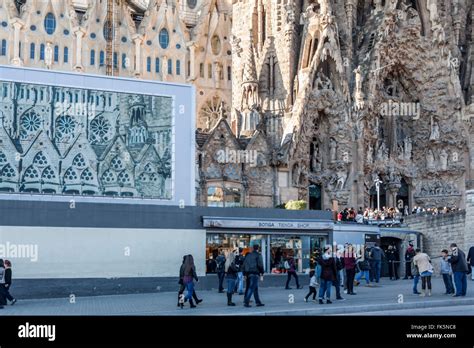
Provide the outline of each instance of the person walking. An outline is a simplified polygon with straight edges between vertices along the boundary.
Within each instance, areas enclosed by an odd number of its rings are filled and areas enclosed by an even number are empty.
[[[417,248],[415,257],[413,259],[413,263],[418,267],[418,271],[420,275],[422,282],[422,291],[420,295],[423,297],[427,295],[431,296],[432,285],[431,282],[431,277],[433,273],[433,267],[430,258],[426,253],[421,253],[421,249]]]
[[[259,275],[263,279],[264,268],[262,255],[259,252],[259,245],[255,244],[253,247],[253,251],[245,256],[243,267],[244,274],[246,275],[248,283],[248,291],[246,291],[244,299],[244,307],[250,307],[250,300],[253,293],[257,307],[264,306],[259,297],[258,289]]]
[[[4,286],[5,290],[5,294],[6,300],[10,301],[10,305],[14,305],[17,301],[10,293],[11,286],[12,282],[12,265],[10,261],[5,259],[4,263],[5,271],[5,277],[4,275],[5,280],[5,284]]]
[[[5,274],[5,270],[4,263],[3,259],[0,259],[0,309],[3,309],[5,305],[7,305],[6,295],[5,290],[4,284]]]
[[[454,277],[454,280],[456,291],[453,297],[466,296],[467,290],[467,279],[468,267],[466,257],[463,251],[458,248],[456,243],[452,243],[450,246],[452,254],[448,261],[451,265]]]
[[[389,276],[390,280],[397,280],[399,279],[398,272],[398,266],[399,258],[398,251],[394,245],[389,245],[387,251],[387,256],[389,272]]]
[[[316,299],[317,291],[316,291],[318,284],[315,272],[314,270],[311,270],[309,274],[310,280],[309,289],[309,293],[305,296],[304,301],[307,302],[309,297],[312,295],[313,295],[313,301],[317,300]]]
[[[239,248],[238,251],[238,255],[236,255],[235,260],[235,264],[238,270],[237,275],[238,278],[236,284],[236,292],[238,291],[239,296],[244,294],[243,289],[243,285],[244,281],[243,276],[243,265],[244,259],[243,252],[243,248]]]
[[[453,294],[455,293],[454,288],[452,277],[452,270],[451,265],[449,262],[449,253],[447,249],[443,249],[441,252],[440,267],[440,272],[443,278],[446,290],[445,294]]]
[[[374,274],[375,282],[379,284],[381,274],[381,270],[382,260],[385,256],[385,254],[378,244],[376,243],[374,247],[372,249],[370,253],[370,257],[373,262],[373,266],[375,269],[373,270]]]
[[[471,280],[474,281],[474,272],[472,272],[472,268],[474,268],[474,246],[473,246],[471,247],[470,247],[467,258],[467,262],[470,264],[471,268]]]
[[[183,258],[182,264],[180,268],[179,275],[179,279],[178,283],[180,287],[178,294],[178,302],[177,306],[179,307],[183,307],[184,301],[184,296],[183,294],[186,287],[184,284],[184,279],[183,281],[184,275],[184,266],[187,254]],[[194,290],[192,296],[196,303],[197,304],[201,303],[203,300],[198,298],[194,288]]]
[[[226,259],[224,255],[223,251],[220,251],[218,257],[217,255],[216,262],[217,266],[216,268],[218,279],[218,290],[219,294],[224,292],[223,284],[225,276],[225,265]]]
[[[225,270],[227,282],[227,305],[230,306],[235,306],[235,303],[232,302],[232,298],[237,280],[238,276],[237,278],[238,269],[235,263],[235,254],[232,252],[230,252],[226,260],[225,266]]]
[[[323,300],[326,298],[326,304],[331,304],[332,303],[330,299],[331,293],[331,289],[333,282],[337,279],[336,274],[337,273],[336,264],[331,252],[331,248],[327,246],[324,249],[323,254],[318,260],[318,262],[321,266],[321,280],[319,292],[319,304],[324,304]]]
[[[198,281],[198,279],[195,267],[194,260],[192,255],[186,255],[184,263],[183,278],[183,282],[186,288],[187,293],[184,299],[185,302],[189,300],[190,305],[191,309],[196,307],[193,302],[192,296],[194,291],[194,280]],[[181,303],[181,307],[182,309],[185,303]]]
[[[285,289],[289,290],[290,289],[289,284],[292,276],[293,278],[294,276],[296,283],[297,289],[302,289],[302,287],[300,287],[299,282],[298,276],[296,270],[295,260],[294,260],[293,256],[290,256],[288,260],[285,262],[289,263],[286,265],[290,268],[287,269],[287,279]]]
[[[346,274],[345,282],[347,290],[347,295],[355,295],[354,288],[354,282],[356,270],[356,260],[354,251],[353,246],[349,244],[344,253],[344,256],[342,260],[343,264]]]
[[[344,265],[341,256],[341,252],[337,250],[334,260],[335,260],[336,268],[336,278],[333,282],[333,286],[335,287],[336,293],[336,299],[339,300],[344,300],[344,299],[341,295],[341,288],[342,274],[344,267]]]
[[[408,247],[405,252],[405,275],[404,279],[409,279],[407,278],[413,279],[414,277],[411,271],[413,269],[412,268],[411,264],[413,259],[416,254],[413,244],[413,241],[409,241],[409,243]]]
[[[369,251],[365,250],[362,255],[358,258],[357,262],[357,266],[359,270],[359,272],[356,276],[356,285],[358,286],[360,283],[361,278],[364,276],[366,283],[367,286],[371,286],[370,276],[371,264],[370,266],[369,255]]]
[[[410,262],[411,266],[410,274],[412,274],[413,278],[413,294],[417,295],[421,295],[421,293],[419,292],[417,287],[420,279],[420,274],[418,270],[418,268],[412,261],[411,263]]]

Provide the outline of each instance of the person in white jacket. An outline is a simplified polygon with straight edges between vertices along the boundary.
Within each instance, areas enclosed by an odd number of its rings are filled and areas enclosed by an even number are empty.
[[[433,267],[430,258],[426,253],[422,253],[420,248],[416,248],[416,254],[413,260],[414,265],[418,267],[418,270],[422,280],[422,291],[420,296],[424,297],[427,293],[431,297],[432,284],[431,286],[431,277],[433,273]]]
[[[318,286],[316,275],[314,270],[311,270],[309,274],[310,278],[309,293],[305,296],[304,301],[307,302],[309,297],[310,297],[312,293],[313,296],[313,301],[317,301],[316,300],[317,291],[316,290]]]

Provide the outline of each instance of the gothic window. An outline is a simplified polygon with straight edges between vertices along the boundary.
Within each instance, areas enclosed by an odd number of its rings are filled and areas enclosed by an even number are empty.
[[[61,116],[57,118],[56,123],[57,137],[58,139],[62,139],[63,137],[73,135],[75,130],[76,125],[72,117],[67,115],[65,116]]]
[[[159,58],[155,58],[155,72],[158,73],[160,72],[160,60]]]
[[[73,160],[72,166],[79,168],[84,168],[86,166],[86,162],[82,154],[78,154]]]
[[[64,54],[63,61],[64,63],[68,63],[69,57],[69,52],[68,47],[64,47]]]
[[[21,131],[21,135],[24,140],[28,135],[37,131],[38,131],[41,125],[41,121],[40,117],[34,112],[32,111],[23,115],[20,119]]]
[[[206,123],[206,127],[204,127],[208,130],[212,128],[219,118],[220,116],[220,106],[222,102],[221,98],[218,96],[214,96],[214,97],[208,100],[202,108],[200,112],[200,116],[202,120]]]
[[[187,4],[190,9],[194,9],[195,8],[197,4],[197,0],[187,0]]]
[[[2,169],[0,177],[10,179],[15,177],[16,175],[15,170],[8,164]]]
[[[219,54],[221,51],[221,41],[218,35],[214,35],[211,40],[211,45],[212,51],[214,55],[219,55]]]
[[[161,48],[165,49],[168,48],[169,44],[169,34],[167,29],[164,28],[160,30],[159,37],[159,41]]]
[[[44,60],[45,58],[45,46],[46,45],[42,44],[40,46],[40,60]]]
[[[102,181],[105,183],[109,184],[114,183],[116,182],[116,178],[115,175],[111,170],[107,170],[102,176]]]
[[[45,180],[52,180],[56,179],[56,175],[53,169],[49,166],[43,170],[42,179]]]
[[[7,162],[7,158],[5,154],[4,153],[0,151],[0,165],[5,164]]]
[[[110,124],[105,118],[101,117],[96,117],[91,123],[91,138],[92,144],[97,144],[104,143],[108,142],[111,138],[112,136],[111,134],[112,128]]]
[[[4,38],[1,42],[1,48],[0,55],[2,56],[6,56],[7,50],[7,42]]]
[[[138,180],[142,182],[148,182],[150,178],[149,179],[149,175],[145,173],[141,173],[139,176]]]
[[[35,45],[36,44],[32,43],[30,45],[30,59],[33,60],[35,59]]]
[[[95,65],[95,50],[91,50],[90,53],[90,65],[93,66]]]
[[[178,60],[176,62],[176,75],[179,75],[177,76],[181,75],[181,62],[182,61]]]
[[[155,172],[155,171],[151,163],[149,163],[145,166],[144,171],[144,172],[148,173],[152,173]]]
[[[39,167],[44,167],[48,165],[48,162],[46,156],[42,153],[44,152],[38,152],[34,158],[33,163],[33,164]]]
[[[73,168],[69,168],[66,172],[64,176],[64,180],[67,181],[71,182],[72,181],[77,181],[78,177],[77,173]]]
[[[172,59],[168,59],[168,74],[171,75],[173,74],[173,63]]]
[[[91,171],[90,172],[89,168],[88,168],[84,170],[81,175],[81,180],[84,181],[89,182],[93,181],[93,175]]]
[[[54,60],[55,62],[59,62],[59,46],[56,45],[54,48]]]
[[[114,37],[114,32],[113,27],[109,21],[107,21],[104,23],[103,34],[104,38],[108,41],[112,41]]]
[[[104,66],[105,64],[105,55],[104,51],[100,51],[99,58],[99,63],[100,67]]]
[[[111,166],[114,170],[119,171],[124,169],[124,166],[122,160],[117,156],[118,157],[113,158],[111,162]]]
[[[117,181],[122,184],[126,185],[131,183],[131,179],[129,173],[125,172],[127,171],[123,171],[118,174],[118,179]]]
[[[37,170],[33,167],[32,166],[28,167],[24,174],[23,179],[27,181],[32,181],[30,180],[38,179],[39,178],[39,174]]]
[[[46,30],[47,34],[52,35],[54,32],[56,28],[56,20],[55,16],[51,13],[48,13],[45,18],[44,22],[45,32]]]

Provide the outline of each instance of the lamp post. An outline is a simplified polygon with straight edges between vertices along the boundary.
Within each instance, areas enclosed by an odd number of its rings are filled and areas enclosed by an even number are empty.
[[[380,184],[383,182],[377,177],[374,182],[375,184],[377,196],[377,210],[380,211]]]

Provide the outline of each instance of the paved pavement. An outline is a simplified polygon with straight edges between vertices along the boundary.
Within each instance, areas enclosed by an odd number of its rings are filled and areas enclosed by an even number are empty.
[[[352,313],[351,315],[379,316],[474,316],[474,305],[466,305],[464,306],[453,306],[429,308],[411,309],[393,310],[389,310],[381,312],[366,312]]]
[[[459,308],[464,312],[474,307],[474,282],[468,281],[468,296],[461,298],[455,298],[443,294],[444,286],[440,278],[434,278],[433,283],[433,296],[424,298],[411,294],[412,280],[391,281],[387,279],[383,279],[378,287],[368,287],[362,286],[356,287],[357,295],[351,296],[343,294],[345,301],[339,301],[333,300],[333,304],[327,304],[321,305],[314,302],[304,302],[303,298],[308,291],[308,286],[300,290],[285,290],[281,288],[260,288],[260,296],[266,307],[257,307],[247,308],[243,307],[243,296],[233,295],[237,307],[227,307],[226,302],[226,294],[220,294],[215,291],[199,291],[197,295],[205,300],[195,309],[191,309],[187,303],[184,309],[177,308],[177,293],[167,292],[159,292],[147,294],[140,294],[69,298],[29,300],[20,300],[13,306],[8,306],[0,311],[0,315],[23,315],[28,316],[45,315],[49,316],[62,315],[70,316],[81,315],[221,315],[308,315],[359,314],[364,313],[376,315],[394,313],[405,315],[416,313],[439,315],[446,307]],[[335,297],[334,287],[332,297]]]

